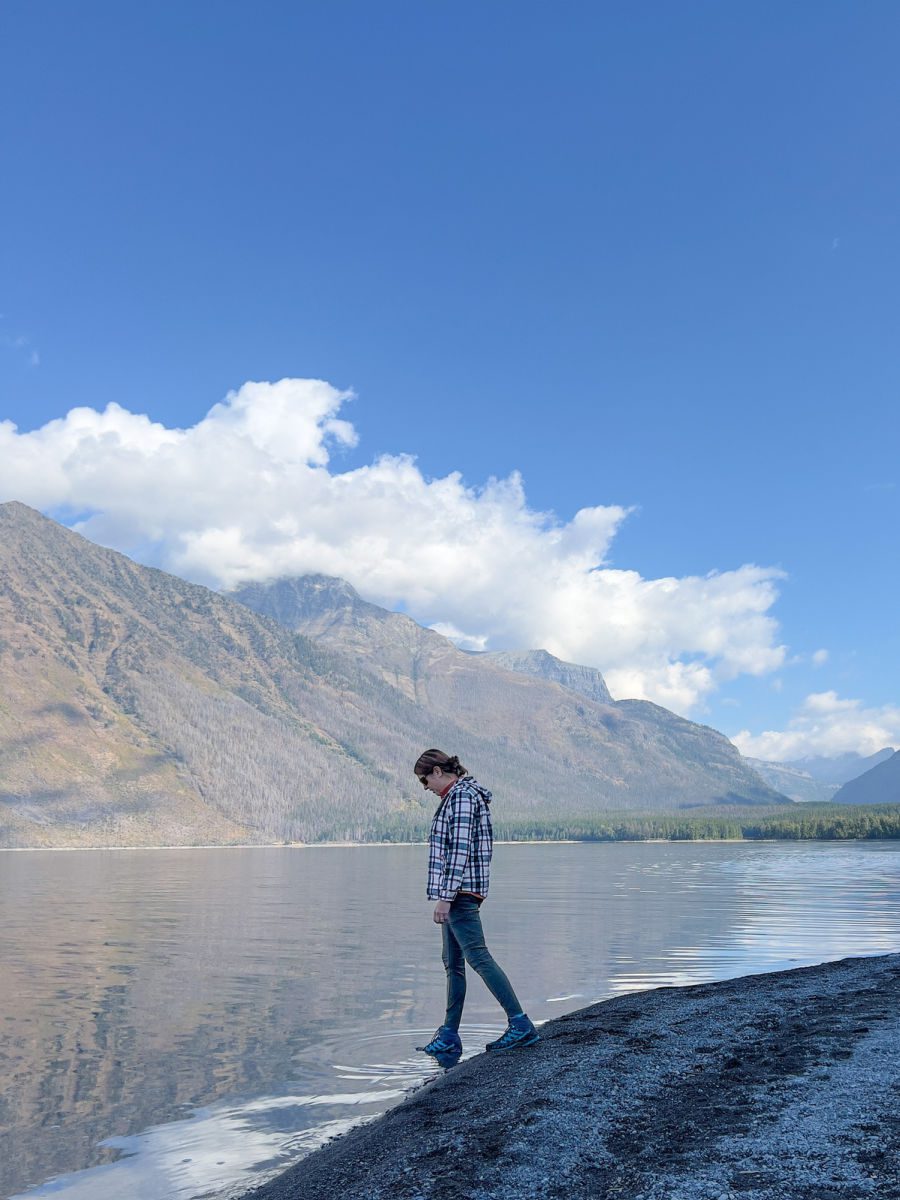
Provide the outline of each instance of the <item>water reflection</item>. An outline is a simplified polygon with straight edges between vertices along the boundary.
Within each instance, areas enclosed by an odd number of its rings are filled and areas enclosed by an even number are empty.
[[[443,995],[439,937],[423,894],[424,850],[419,847],[0,854],[2,1067],[0,1077],[0,1195],[159,1199],[238,1195],[355,1121],[375,1114],[436,1073],[440,1066],[412,1049],[441,1022]],[[655,844],[502,846],[497,849],[492,897],[483,913],[490,944],[538,1022],[622,991],[708,980],[900,948],[900,847],[893,843]],[[479,981],[471,981],[462,1032],[466,1055],[477,1052],[503,1029],[502,1015]]]

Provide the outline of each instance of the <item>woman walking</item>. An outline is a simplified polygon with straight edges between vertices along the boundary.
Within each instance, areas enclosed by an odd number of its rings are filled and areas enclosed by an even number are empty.
[[[502,1037],[486,1045],[486,1050],[501,1050],[530,1045],[540,1037],[523,1009],[508,979],[486,947],[479,909],[488,893],[493,831],[488,807],[493,794],[478,783],[461,765],[458,758],[430,748],[418,758],[413,770],[424,787],[441,798],[430,830],[427,896],[436,903],[432,919],[442,928],[442,957],[447,977],[446,1019],[428,1044],[417,1049],[436,1056],[460,1055],[463,1047],[458,1033],[466,992],[466,962],[475,970],[507,1014],[508,1026]]]

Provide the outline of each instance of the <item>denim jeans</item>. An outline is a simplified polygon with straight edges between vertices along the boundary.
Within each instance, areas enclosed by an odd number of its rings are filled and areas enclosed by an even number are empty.
[[[473,895],[459,894],[451,904],[448,921],[442,924],[442,957],[447,976],[447,1008],[445,1024],[455,1030],[459,1029],[466,992],[466,962],[476,971],[492,994],[505,1010],[508,1019],[521,1014],[523,1010],[507,976],[495,961],[486,947],[479,911],[480,903]]]

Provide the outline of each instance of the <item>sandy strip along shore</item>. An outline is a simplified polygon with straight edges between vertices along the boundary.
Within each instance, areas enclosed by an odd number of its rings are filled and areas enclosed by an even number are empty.
[[[545,1023],[540,1044],[523,1050],[476,1056],[420,1088],[397,1107],[325,1146],[252,1194],[253,1200],[633,1200],[855,1200],[862,1197],[900,1200],[900,953],[681,988],[666,988],[621,996]]]

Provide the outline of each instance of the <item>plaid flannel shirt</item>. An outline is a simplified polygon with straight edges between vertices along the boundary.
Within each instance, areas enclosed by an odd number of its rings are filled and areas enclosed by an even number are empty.
[[[471,776],[462,776],[442,799],[434,815],[429,838],[427,899],[453,901],[460,890],[486,896],[489,888],[489,875],[492,850],[492,828],[489,809],[492,793],[483,787]]]

